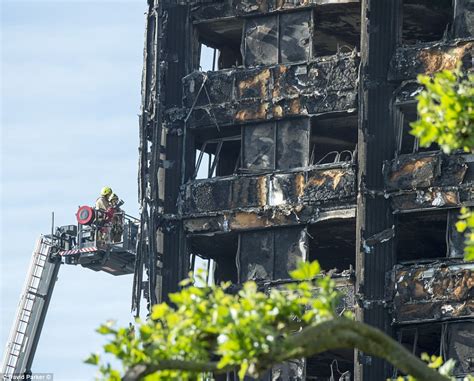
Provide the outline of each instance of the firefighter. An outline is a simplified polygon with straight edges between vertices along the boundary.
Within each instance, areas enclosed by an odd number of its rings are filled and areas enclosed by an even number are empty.
[[[104,245],[110,241],[110,226],[107,226],[107,222],[112,219],[112,216],[109,217],[110,209],[111,205],[110,204],[109,198],[113,193],[111,188],[107,186],[102,188],[100,197],[96,201],[95,207],[102,212],[97,220],[99,226],[96,237],[98,246]]]
[[[108,198],[109,203],[110,207],[117,209],[119,209],[121,205],[123,205],[124,202],[118,198],[118,196],[114,193],[112,192]]]
[[[123,205],[123,201],[119,199],[117,195],[112,192],[108,198],[110,208],[113,208],[114,214],[112,219],[112,223],[111,238],[114,243],[120,242],[122,240],[123,228],[123,213],[119,206]]]
[[[109,198],[113,193],[111,188],[106,186],[104,187],[103,187],[101,191],[101,195],[96,201],[96,209],[105,211],[109,209],[111,205],[110,206],[110,202]]]

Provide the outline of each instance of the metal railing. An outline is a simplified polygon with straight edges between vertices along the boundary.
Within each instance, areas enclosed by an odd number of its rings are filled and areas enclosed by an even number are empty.
[[[322,158],[315,162],[314,153],[314,148],[311,156],[310,161],[313,165],[333,164],[347,162],[354,162],[354,151],[347,150],[339,151],[331,151],[325,154]]]
[[[138,227],[138,219],[127,214],[121,210],[114,213],[113,217],[109,220],[105,220],[105,213],[101,212],[103,216],[99,217],[98,221],[89,226],[85,225],[78,225],[78,240],[77,244],[79,249],[87,247],[95,247],[104,249],[108,246],[112,245],[117,246],[122,245],[126,249],[131,249],[135,250],[135,246]],[[119,240],[113,240],[113,227],[120,227],[122,230]]]

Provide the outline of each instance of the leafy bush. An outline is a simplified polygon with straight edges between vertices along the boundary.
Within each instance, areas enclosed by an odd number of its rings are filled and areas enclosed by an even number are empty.
[[[256,375],[261,370],[262,358],[276,350],[281,351],[285,349],[281,346],[285,338],[302,326],[327,320],[336,316],[335,310],[339,300],[334,281],[327,277],[316,278],[320,271],[319,262],[307,263],[301,262],[298,268],[290,274],[295,282],[266,291],[259,291],[256,282],[246,282],[240,291],[233,294],[228,292],[231,283],[224,283],[219,286],[196,287],[193,283],[206,284],[202,275],[192,276],[181,283],[182,291],[168,295],[174,306],[164,303],[153,306],[150,318],[146,322],[138,321],[138,331],[135,335],[130,329],[124,328],[116,329],[111,321],[99,327],[97,332],[112,338],[110,342],[104,346],[104,351],[119,359],[126,369],[138,364],[146,364],[149,370],[166,360],[191,362],[202,365],[217,362],[217,368],[222,369],[238,367],[240,379],[246,374]],[[206,374],[200,371],[160,370],[144,378],[148,380],[206,380]],[[121,380],[120,372],[114,369],[108,364],[101,364],[100,370],[104,377],[110,380]],[[94,353],[85,361],[98,365],[101,357]]]
[[[354,320],[351,312],[337,313],[340,297],[330,276],[321,276],[318,262],[307,263],[301,262],[291,274],[293,281],[261,291],[255,282],[246,282],[238,292],[230,292],[230,283],[213,286],[197,287],[193,284],[205,284],[203,276],[192,277],[182,282],[182,290],[169,296],[173,305],[162,303],[153,307],[149,319],[145,322],[137,321],[137,332],[129,328],[115,328],[112,322],[101,325],[97,331],[110,339],[103,349],[123,365],[122,372],[103,362],[98,354],[92,354],[85,362],[99,366],[101,378],[111,381],[151,380],[213,380],[213,374],[236,370],[241,380],[246,374],[257,378],[273,365],[289,360],[312,356],[332,349],[357,348],[366,354],[383,358],[406,374],[412,374],[422,381],[446,381],[451,379],[447,376],[452,369],[452,360],[443,366],[438,358],[431,358],[428,366],[408,351],[402,345],[375,328]]]
[[[474,146],[474,73],[463,73],[459,68],[453,72],[447,70],[437,73],[432,77],[424,75],[418,75],[418,82],[426,87],[417,97],[419,120],[411,124],[412,129],[411,133],[420,139],[420,145],[427,147],[436,142],[444,152],[448,154],[455,150],[462,149],[468,152],[473,150]],[[464,207],[461,211],[461,216],[457,226],[458,231],[466,233],[465,260],[474,260],[474,213]]]
[[[474,261],[474,215],[473,211],[465,207],[461,208],[461,214],[459,220],[456,224],[456,227],[458,231],[465,234],[465,242],[464,259],[467,261]]]
[[[454,71],[443,70],[432,77],[425,75],[418,75],[418,82],[426,87],[417,97],[419,120],[411,124],[411,134],[419,138],[421,146],[429,147],[432,143],[437,143],[445,153],[450,153],[454,150],[460,149],[471,151],[474,146],[474,73],[464,74],[459,68]]]

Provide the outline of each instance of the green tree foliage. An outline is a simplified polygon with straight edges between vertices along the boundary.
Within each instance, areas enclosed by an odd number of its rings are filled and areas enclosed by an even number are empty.
[[[464,259],[467,261],[474,261],[474,212],[470,209],[463,207],[461,210],[461,214],[459,220],[456,224],[456,227],[458,231],[465,234],[465,242]]]
[[[460,149],[471,151],[474,146],[474,73],[464,74],[459,68],[454,71],[444,70],[432,76],[418,75],[418,82],[426,87],[417,97],[419,119],[411,124],[413,135],[419,138],[421,146],[427,147],[436,142],[444,152],[448,154],[455,150]]]
[[[417,81],[426,87],[417,97],[419,119],[411,125],[411,134],[419,138],[421,146],[427,147],[436,142],[444,152],[448,154],[459,149],[470,152],[474,149],[474,73],[463,73],[459,68],[453,72],[447,70],[437,73],[432,77],[420,74]],[[462,207],[460,220],[457,224],[458,231],[466,233],[465,260],[474,261],[474,215],[472,211]]]
[[[319,264],[316,262],[300,267],[292,273],[294,279],[302,282],[286,285],[280,289],[271,289],[269,293],[259,292],[255,282],[248,282],[235,294],[227,293],[230,283],[224,283],[219,287],[196,287],[193,283],[206,284],[201,274],[194,279],[186,279],[181,283],[182,291],[168,295],[175,307],[162,303],[154,306],[149,320],[145,322],[138,322],[139,330],[138,335],[132,335],[126,328],[116,329],[109,323],[100,326],[98,332],[112,337],[112,341],[104,347],[104,351],[118,358],[126,368],[139,364],[147,364],[151,366],[163,360],[181,360],[199,363],[211,363],[217,359],[217,368],[223,368],[239,366],[241,377],[248,372],[255,373],[261,357],[270,352],[276,341],[280,341],[304,324],[333,318],[338,295],[334,289],[334,282],[326,277],[313,280],[319,272]],[[174,370],[162,370],[147,378],[154,380],[186,380],[203,379],[207,376],[199,372],[186,372]],[[120,374],[108,365],[102,365],[101,372],[112,380]],[[99,359],[96,354],[87,360],[93,363],[98,363]],[[319,289],[317,298],[312,297],[316,285]]]
[[[434,355],[429,356],[426,352],[421,355],[422,360],[426,362],[429,368],[438,370],[439,373],[449,379],[453,380],[455,379],[452,375],[455,365],[455,361],[451,359],[444,361],[442,357]],[[417,381],[415,377],[409,376],[405,377],[399,376],[396,381]],[[470,375],[464,378],[464,381],[474,381],[474,376]]]
[[[332,349],[357,347],[366,353],[381,357],[389,361],[407,374],[414,374],[420,380],[440,381],[449,379],[425,365],[395,341],[376,329],[353,320],[351,313],[336,313],[340,298],[333,280],[327,276],[321,276],[319,263],[301,263],[291,274],[292,282],[261,292],[255,282],[246,282],[238,292],[230,292],[228,282],[217,286],[197,287],[193,284],[206,284],[200,276],[182,281],[182,291],[169,295],[173,305],[162,303],[153,307],[150,318],[146,321],[138,321],[136,332],[128,328],[117,328],[110,322],[99,327],[98,332],[108,337],[109,341],[104,347],[104,352],[114,357],[123,365],[121,371],[115,369],[108,363],[104,363],[98,354],[92,355],[85,361],[98,366],[103,379],[112,380],[211,380],[213,373],[223,373],[229,370],[237,370],[241,380],[244,375],[258,376],[274,364],[290,359],[306,357]]]

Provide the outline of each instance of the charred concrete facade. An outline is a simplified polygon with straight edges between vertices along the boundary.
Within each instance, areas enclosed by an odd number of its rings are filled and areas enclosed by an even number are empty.
[[[461,153],[445,156],[435,146],[423,150],[409,133],[409,123],[416,119],[417,75],[462,66],[464,70],[472,70],[474,45],[474,1],[462,0],[149,0],[142,85],[144,101],[140,120],[139,183],[141,210],[141,226],[134,286],[134,309],[143,295],[153,304],[178,288],[178,283],[199,261],[207,264],[214,282],[229,280],[237,285],[251,279],[271,288],[288,280],[288,273],[299,260],[317,260],[334,278],[344,295],[342,308],[354,310],[357,318],[390,334],[416,353],[428,352],[459,360],[456,371],[459,376],[474,371],[474,264],[462,262],[463,239],[454,228],[459,207],[474,204],[474,155]],[[386,363],[356,351],[339,351],[275,367],[264,379],[272,380],[380,380],[397,375]],[[206,46],[215,50],[213,71],[201,71],[201,51]]]

